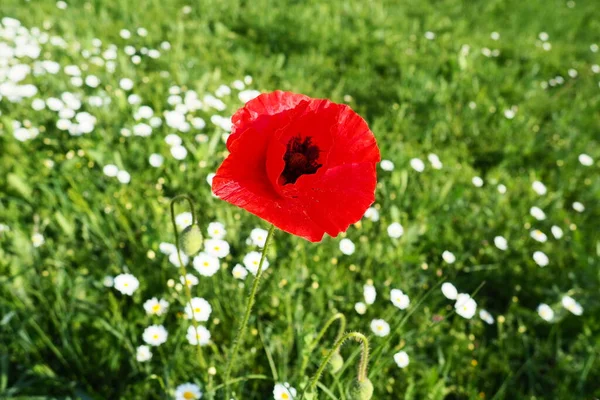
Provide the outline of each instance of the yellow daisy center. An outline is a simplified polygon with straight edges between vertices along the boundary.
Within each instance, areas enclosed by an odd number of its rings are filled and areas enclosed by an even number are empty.
[[[185,391],[183,395],[183,398],[187,400],[194,399],[197,397],[191,392],[189,391]]]

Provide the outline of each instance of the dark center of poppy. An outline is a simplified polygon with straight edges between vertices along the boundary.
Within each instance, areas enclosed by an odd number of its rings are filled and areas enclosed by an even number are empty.
[[[290,184],[294,184],[300,176],[308,174],[315,174],[322,164],[317,163],[320,151],[318,147],[312,143],[311,137],[305,137],[303,140],[299,134],[291,138],[288,142],[286,148],[286,152],[283,157],[285,164],[284,169],[280,176],[280,181],[283,185]]]

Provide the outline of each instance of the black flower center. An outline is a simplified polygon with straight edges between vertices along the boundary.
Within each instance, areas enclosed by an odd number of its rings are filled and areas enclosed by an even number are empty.
[[[322,164],[317,163],[320,151],[318,147],[312,143],[311,137],[305,137],[303,140],[300,135],[293,137],[288,141],[286,151],[283,158],[285,163],[284,169],[280,176],[280,181],[283,185],[290,184],[294,184],[300,176],[307,174],[315,174]]]

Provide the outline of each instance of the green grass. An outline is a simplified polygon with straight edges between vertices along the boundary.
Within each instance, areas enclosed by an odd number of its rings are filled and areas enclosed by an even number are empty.
[[[211,196],[206,178],[224,159],[223,131],[209,122],[213,111],[196,112],[207,121],[208,143],[194,141],[195,130],[180,134],[189,153],[185,161],[176,161],[163,137],[175,131],[164,124],[149,137],[122,137],[119,130],[132,127],[134,110],[117,84],[123,76],[135,80],[134,92],[159,115],[172,108],[167,102],[169,86],[180,85],[203,95],[246,75],[254,77],[250,88],[265,91],[284,89],[348,103],[365,118],[378,139],[383,158],[395,162],[394,172],[378,171],[377,207],[382,215],[379,223],[365,219],[345,234],[356,244],[356,253],[347,257],[339,251],[339,237],[312,244],[279,231],[268,254],[271,265],[264,278],[236,368],[236,376],[251,376],[233,387],[238,399],[271,399],[274,382],[289,382],[300,391],[306,381],[298,371],[308,342],[337,311],[348,317],[348,329],[370,334],[370,320],[384,317],[393,328],[388,338],[371,337],[372,356],[368,372],[378,399],[589,399],[600,396],[600,233],[600,150],[599,137],[600,75],[591,70],[600,58],[589,46],[600,41],[600,14],[594,1],[578,1],[572,9],[563,1],[297,1],[201,1],[184,14],[182,1],[75,1],[62,11],[51,0],[1,1],[0,16],[17,17],[26,28],[37,27],[68,42],[65,50],[46,43],[39,58],[83,66],[102,80],[99,89],[73,87],[63,73],[27,77],[40,90],[35,98],[58,97],[67,90],[87,96],[104,92],[112,103],[99,108],[82,106],[98,119],[94,133],[74,138],[56,128],[56,112],[32,110],[29,99],[16,104],[0,99],[0,222],[11,229],[0,233],[0,398],[93,399],[166,399],[180,383],[195,382],[205,390],[222,383],[229,348],[244,308],[250,277],[242,284],[231,277],[231,268],[252,248],[245,243],[251,229],[268,224]],[[214,345],[202,348],[209,364],[218,370],[214,377],[198,366],[195,350],[184,337],[189,323],[182,319],[184,295],[166,284],[179,273],[158,250],[159,242],[174,242],[168,208],[171,197],[187,192],[195,199],[202,229],[214,220],[225,224],[231,251],[216,276],[201,279],[193,294],[209,300],[214,310],[208,323]],[[478,290],[475,301],[497,318],[495,325],[459,317],[436,285],[448,279],[463,293]],[[346,363],[340,375],[323,374],[321,398],[345,398],[345,389],[356,378],[357,343],[342,348]],[[169,341],[156,349],[149,364],[135,361],[145,326],[162,322],[169,332]],[[93,38],[101,38],[103,51],[112,42],[119,47],[114,74],[86,60],[72,44],[91,51]],[[131,298],[103,286],[103,277],[128,270],[140,279],[140,287]],[[145,57],[135,66],[123,52],[125,44],[156,49],[166,39],[172,47],[155,60]],[[362,316],[353,310],[368,279],[377,287],[378,299]],[[172,305],[165,317],[147,317],[141,304],[153,296],[166,298]],[[37,138],[21,143],[12,136],[15,119],[43,129]],[[311,358],[306,376],[313,374],[336,336],[333,327]],[[411,297],[411,308],[400,312],[389,301],[389,289],[400,288]],[[102,166],[112,163],[132,174],[127,186],[103,175]],[[583,305],[583,316],[572,315],[559,304],[567,292]],[[556,313],[555,321],[547,324],[535,311],[540,302],[550,304]],[[390,240],[385,229],[394,220],[403,224],[406,232],[400,240]],[[411,356],[407,369],[398,369],[391,356],[402,348]],[[229,116],[241,105],[234,89],[220,115]],[[545,251],[551,263],[540,269],[531,258],[535,250]],[[428,166],[421,175],[408,166],[412,157],[422,158]],[[445,167],[435,171],[425,159],[430,152],[438,154]],[[534,227],[548,234],[548,242],[539,244],[528,236]],[[158,169],[148,165],[149,154],[162,153],[166,162]],[[544,182],[549,192],[540,197],[530,188],[534,179]],[[546,221],[536,221],[528,212],[535,204],[547,213]],[[493,238],[499,234],[509,241],[505,253],[494,247]],[[34,231],[44,234],[45,244],[35,249],[30,240]],[[541,85],[559,74],[566,82],[543,90]],[[537,34],[547,31],[552,50],[544,51]],[[559,225],[566,234],[558,241],[549,233],[551,225]],[[584,151],[596,161],[587,168],[577,161]],[[458,258],[451,266],[440,258],[445,249]],[[497,58],[482,55],[483,48],[500,50]],[[519,107],[513,120],[503,115],[512,105]],[[582,214],[571,209],[574,200],[586,205]],[[139,25],[149,29],[147,38],[134,34]],[[123,27],[134,33],[128,41],[118,35]],[[470,181],[480,175],[486,184],[478,189]],[[424,38],[425,31],[436,32],[435,41]],[[501,196],[495,187],[505,184],[508,192]],[[501,33],[498,42],[489,37],[492,31]],[[567,75],[570,68],[578,70],[576,79]],[[225,398],[222,389],[213,398]]]

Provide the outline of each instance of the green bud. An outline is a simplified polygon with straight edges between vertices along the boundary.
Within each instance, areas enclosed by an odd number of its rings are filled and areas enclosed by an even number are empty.
[[[189,226],[185,228],[181,234],[179,243],[180,247],[186,255],[190,256],[194,255],[199,252],[202,246],[203,240],[203,236],[199,227],[195,224]]]
[[[334,374],[338,372],[343,366],[344,365],[344,361],[343,357],[338,353],[340,352],[337,352],[331,357],[329,367],[331,373]]]
[[[356,381],[353,386],[350,393],[349,392],[348,400],[370,400],[372,397],[374,389],[371,381],[367,378],[361,382],[362,381]]]

